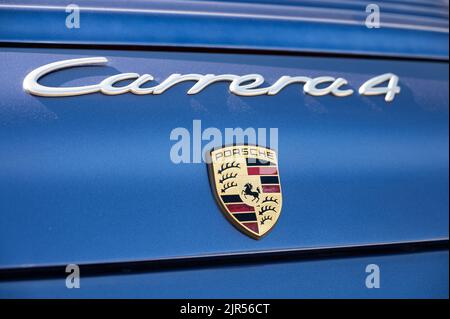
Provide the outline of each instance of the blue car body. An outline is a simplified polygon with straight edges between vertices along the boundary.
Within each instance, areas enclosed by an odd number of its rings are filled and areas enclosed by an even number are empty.
[[[81,11],[80,29],[67,29],[65,1],[11,1],[0,3],[0,298],[31,297],[195,298],[200,297],[241,298],[448,298],[449,171],[448,4],[384,0],[380,5],[382,28],[365,28],[366,1],[285,1],[223,1],[158,2],[78,1]],[[205,163],[175,165],[170,159],[172,129],[179,127],[192,131],[194,120],[201,120],[202,128],[278,128],[278,153],[283,192],[283,211],[272,233],[258,241],[239,233],[221,214],[212,194]],[[241,97],[230,94],[226,83],[216,83],[195,96],[185,94],[193,83],[182,83],[159,95],[151,96],[94,94],[60,98],[38,97],[23,92],[22,81],[31,70],[54,61],[97,56],[107,57],[108,65],[74,68],[46,75],[40,83],[51,86],[73,86],[97,83],[108,76],[125,72],[152,73],[158,83],[173,73],[260,74],[271,84],[283,75],[330,76],[346,78],[354,91],[368,79],[387,72],[399,75],[401,91],[390,104],[381,96],[315,97],[304,94],[293,84],[274,96]],[[66,289],[64,268],[68,263],[81,265],[81,289]],[[366,288],[366,265],[377,264],[381,272],[381,288]]]

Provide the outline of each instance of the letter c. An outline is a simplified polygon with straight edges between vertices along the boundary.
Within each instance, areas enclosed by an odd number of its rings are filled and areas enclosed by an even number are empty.
[[[107,63],[109,61],[104,57],[92,57],[90,58],[83,58],[66,60],[52,63],[39,67],[28,74],[23,81],[23,89],[28,93],[39,96],[52,97],[74,96],[94,93],[100,91],[100,84],[86,86],[74,87],[49,87],[38,84],[38,80],[45,75],[54,71],[65,68],[88,65],[103,64]]]

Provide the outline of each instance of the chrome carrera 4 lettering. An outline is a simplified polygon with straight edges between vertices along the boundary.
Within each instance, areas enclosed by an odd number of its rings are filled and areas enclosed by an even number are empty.
[[[97,84],[74,87],[50,87],[39,84],[39,79],[50,73],[67,68],[94,65],[104,65],[109,61],[104,57],[84,58],[65,60],[52,63],[39,67],[28,74],[23,81],[23,87],[25,91],[32,95],[48,97],[62,97],[84,95],[98,92],[107,95],[116,95],[128,93],[139,95],[145,95],[149,94],[156,95],[161,94],[181,82],[192,81],[196,82],[186,93],[190,95],[197,94],[210,85],[217,82],[230,82],[229,89],[231,93],[241,96],[276,95],[287,86],[295,83],[303,84],[303,92],[313,96],[322,96],[331,94],[337,97],[344,97],[352,95],[355,91],[344,87],[349,84],[346,79],[339,77],[323,76],[312,78],[304,76],[281,76],[273,85],[266,87],[261,87],[264,83],[264,77],[259,74],[249,74],[241,76],[230,74],[217,75],[213,74],[172,74],[159,84],[152,87],[141,87],[155,78],[151,74],[125,73],[110,76]],[[359,94],[367,96],[378,95],[385,95],[385,101],[391,102],[400,91],[398,84],[399,78],[395,74],[386,73],[367,80],[359,89]],[[132,82],[124,86],[115,86],[119,81],[132,80]],[[384,82],[388,82],[387,86],[380,87]]]

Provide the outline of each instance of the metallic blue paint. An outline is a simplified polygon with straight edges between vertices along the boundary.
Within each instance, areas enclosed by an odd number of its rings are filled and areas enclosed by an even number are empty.
[[[1,204],[0,241],[2,245],[0,267],[134,260],[279,249],[348,245],[448,238],[448,89],[448,64],[433,62],[381,61],[358,59],[301,57],[277,57],[260,55],[36,49],[10,49],[0,51],[0,58],[10,71],[0,74],[0,82],[6,87],[2,92],[0,184]],[[282,218],[270,235],[260,242],[250,239],[234,229],[220,213],[211,193],[205,164],[172,164],[169,155],[173,142],[168,138],[175,127],[191,128],[193,119],[201,119],[203,128],[250,127],[279,128],[279,162],[284,198]],[[138,96],[132,95],[106,96],[101,94],[64,98],[45,98],[28,95],[21,90],[22,79],[32,69],[53,61],[88,56],[105,56],[111,61],[107,66],[75,68],[46,76],[42,82],[51,85],[78,85],[98,82],[106,76],[122,72],[152,73],[158,82],[172,73],[261,73],[270,84],[283,74],[317,76],[325,74],[348,79],[354,89],[373,76],[392,71],[400,77],[402,90],[392,103],[386,103],[383,97],[362,97],[356,94],[346,98],[308,96],[301,93],[301,87],[292,85],[276,96],[240,97],[230,94],[225,83],[213,84],[198,95],[188,96],[185,91],[193,84],[183,83],[158,96]]]
[[[28,1],[29,8],[16,8],[20,1],[0,3],[0,42],[10,42],[9,48],[0,47],[0,243],[0,269],[38,266],[139,260],[294,249],[448,239],[449,145],[448,32],[422,28],[448,29],[448,14],[438,4],[417,2],[406,8],[402,3],[383,2],[387,23],[418,26],[422,31],[409,27],[370,30],[360,26],[364,2],[334,4],[328,1],[274,4],[270,1],[198,2],[95,2],[102,10],[85,10],[79,30],[67,30],[64,26],[65,12],[59,8],[44,7],[42,1]],[[121,297],[448,297],[448,252],[341,259],[149,273],[138,275],[83,278],[84,289],[67,291],[62,280],[43,280],[0,283],[0,297],[100,296]],[[201,119],[203,127],[278,127],[280,170],[284,194],[283,213],[273,232],[259,242],[240,234],[223,217],[211,196],[205,164],[175,165],[169,159],[171,129],[178,127],[191,128],[193,119]],[[42,80],[46,84],[69,85],[92,83],[118,72],[152,73],[158,82],[171,73],[260,73],[272,84],[280,75],[339,76],[347,78],[355,91],[365,80],[385,72],[395,72],[400,78],[401,93],[389,104],[380,97],[315,97],[304,95],[295,84],[275,96],[239,97],[229,94],[226,84],[214,84],[195,96],[186,95],[189,83],[178,85],[161,96],[106,96],[99,94],[66,98],[45,98],[28,95],[21,89],[23,77],[34,68],[58,60],[102,55],[111,60],[107,67],[76,68],[49,75]],[[138,51],[87,49],[15,48],[13,42],[69,44],[116,44],[167,46],[166,51]],[[301,52],[306,56],[260,54],[171,52],[170,47],[265,49]],[[249,295],[239,284],[244,269],[256,277],[270,268],[274,290],[260,283],[260,294]],[[386,271],[381,291],[367,290],[362,285],[366,263],[380,263]],[[395,60],[315,56],[315,52],[411,57],[436,58],[442,61]],[[62,6],[64,2],[48,2],[52,6]],[[207,288],[213,280],[218,290]],[[327,22],[318,23],[323,14]],[[249,17],[253,14],[271,17]]]
[[[32,1],[10,1],[0,6],[0,41],[7,42],[92,44],[123,44],[137,46],[156,46],[261,49],[326,53],[367,54],[378,56],[422,57],[448,59],[448,4],[396,4],[379,0],[382,27],[378,29],[367,29],[364,24],[367,16],[366,7],[372,1],[365,1],[337,3],[333,1],[275,2],[265,1],[260,2],[196,1],[76,1],[81,8],[80,29],[67,29],[65,22],[67,1]]]
[[[151,272],[142,274],[90,277],[81,278],[80,289],[67,289],[64,279],[31,280],[14,282],[0,282],[0,298],[53,298],[57,296],[63,298],[230,298],[448,298],[448,251],[403,255],[378,256],[283,263],[269,263],[262,265],[245,265],[238,267],[215,267],[203,269]],[[380,289],[369,289],[365,288],[366,266],[372,263],[379,265],[381,272]]]

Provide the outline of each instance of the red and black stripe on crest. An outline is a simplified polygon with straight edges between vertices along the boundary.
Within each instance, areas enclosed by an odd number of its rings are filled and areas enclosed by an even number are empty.
[[[280,193],[280,188],[277,165],[275,163],[268,161],[261,161],[255,158],[247,158],[247,175],[260,175],[260,178],[262,186],[262,191],[265,193]]]
[[[240,222],[246,227],[256,233],[259,233],[259,229],[257,221],[256,214],[254,207],[247,205],[243,203],[239,195],[220,195],[227,208],[230,213]]]

